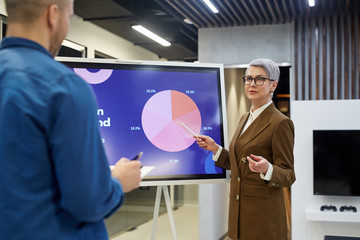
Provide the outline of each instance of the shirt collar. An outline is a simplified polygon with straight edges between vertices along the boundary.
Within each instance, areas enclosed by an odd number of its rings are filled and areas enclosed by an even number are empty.
[[[28,39],[15,37],[5,37],[2,41],[0,45],[0,50],[8,48],[17,47],[23,47],[32,48],[41,52],[42,52],[52,58],[54,58],[53,57],[47,49],[46,49],[41,45],[36,42],[33,41]]]
[[[257,110],[253,111],[253,107],[252,106],[250,110],[250,114],[249,118],[252,118],[254,120],[270,105],[272,104],[272,103],[271,99],[270,101],[259,108]]]

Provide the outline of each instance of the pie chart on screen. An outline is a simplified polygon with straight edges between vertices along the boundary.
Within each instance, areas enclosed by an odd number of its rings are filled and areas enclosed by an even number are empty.
[[[193,135],[194,132],[197,136],[200,132],[201,128],[201,117],[199,109],[193,100],[187,95],[178,91],[172,90],[166,90],[157,93],[148,100],[145,105],[142,112],[142,127],[147,138],[153,145],[162,150],[170,152],[176,152],[181,151],[189,147],[196,141]]]

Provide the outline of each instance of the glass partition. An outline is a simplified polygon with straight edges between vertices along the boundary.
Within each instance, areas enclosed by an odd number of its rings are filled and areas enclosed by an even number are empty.
[[[156,185],[150,187],[141,187],[129,193],[125,193],[125,200],[123,204],[119,210],[110,217],[105,220],[108,232],[111,237],[118,235],[126,231],[129,231],[134,229],[138,226],[148,221],[152,220],[154,212],[155,201],[157,189]],[[170,197],[173,201],[172,200],[174,210],[184,204],[184,185],[176,185],[170,187],[169,191]],[[159,215],[167,213],[165,202],[163,194],[162,193],[160,205]]]

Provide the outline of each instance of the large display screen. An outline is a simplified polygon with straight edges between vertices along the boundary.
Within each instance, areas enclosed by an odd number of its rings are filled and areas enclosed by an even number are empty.
[[[359,149],[360,143],[360,130],[313,130],[313,141],[314,173],[314,195],[327,195],[350,196],[360,196],[360,177],[359,179],[360,165]]]
[[[207,135],[214,139],[220,145],[224,146],[224,132],[222,88],[222,69],[221,65],[208,66],[199,64],[172,64],[140,63],[92,62],[60,60],[91,85],[97,99],[99,124],[103,144],[108,157],[109,165],[113,165],[122,157],[132,158],[140,152],[144,152],[141,161],[144,166],[154,166],[153,170],[145,177],[143,181],[152,180],[216,179],[226,178],[224,170],[215,166],[211,152],[201,149],[196,143],[194,135]]]

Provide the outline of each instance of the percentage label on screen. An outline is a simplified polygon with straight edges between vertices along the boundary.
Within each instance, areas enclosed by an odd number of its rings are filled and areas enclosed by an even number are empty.
[[[156,90],[154,89],[146,89],[146,93],[156,93]]]
[[[203,127],[203,130],[208,131],[209,130],[213,130],[212,127],[208,126]]]
[[[142,128],[135,126],[130,127],[130,130],[133,131],[140,131],[141,129]]]
[[[186,94],[195,94],[195,91],[193,90],[186,90]]]

